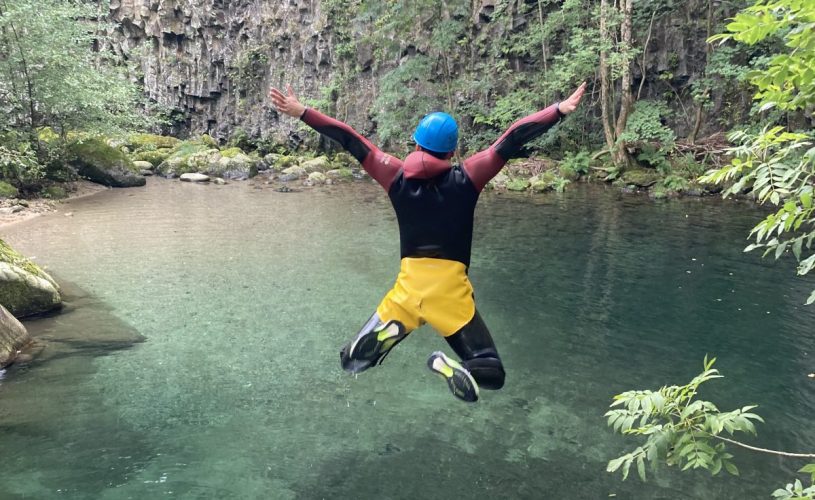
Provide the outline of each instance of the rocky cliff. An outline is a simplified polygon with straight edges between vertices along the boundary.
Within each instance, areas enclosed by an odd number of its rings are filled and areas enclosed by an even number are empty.
[[[335,20],[324,12],[324,3],[319,0],[111,0],[110,7],[112,49],[140,67],[146,93],[162,105],[174,110],[174,134],[207,133],[222,141],[242,130],[253,138],[298,139],[298,123],[289,119],[279,120],[266,95],[269,86],[290,83],[305,96],[318,97],[321,89],[329,85],[341,62],[336,52],[341,45],[335,29]],[[643,97],[662,95],[680,90],[699,74],[704,64],[704,41],[706,33],[705,1],[691,0],[667,15],[657,16],[648,45]],[[363,43],[353,43],[352,65],[357,70],[352,97],[345,95],[343,119],[364,132],[375,129],[368,113],[375,95],[378,76],[398,62],[374,63],[375,49]],[[495,30],[495,36],[506,37],[528,21],[521,16],[502,27],[489,27],[496,5],[495,0],[473,1],[468,19],[474,30]],[[420,51],[430,35],[403,35],[419,41],[404,42],[406,56]],[[635,64],[635,78],[642,74],[639,64]],[[512,63],[517,70],[523,67],[523,60]],[[643,12],[646,22],[651,12]]]
[[[129,59],[135,59],[142,69],[144,88],[148,95],[164,106],[180,111],[176,132],[207,133],[221,140],[228,138],[238,127],[254,137],[262,137],[279,130],[278,118],[266,97],[266,89],[271,85],[291,84],[307,93],[325,85],[331,80],[332,32],[320,10],[320,1],[205,0],[198,2],[187,0],[111,0],[111,19],[118,24],[112,36],[114,50]],[[298,125],[290,120],[283,120],[282,131],[294,133]]]

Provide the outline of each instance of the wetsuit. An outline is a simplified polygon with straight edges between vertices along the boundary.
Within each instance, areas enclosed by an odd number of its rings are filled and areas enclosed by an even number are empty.
[[[395,284],[382,301],[362,330],[394,320],[400,322],[407,334],[427,322],[442,334],[481,387],[498,390],[504,383],[504,370],[490,334],[475,307],[472,286],[467,276],[470,260],[474,210],[480,194],[486,185],[511,158],[517,157],[526,143],[544,133],[564,116],[554,104],[515,123],[490,147],[469,157],[459,166],[422,151],[413,152],[403,161],[383,152],[347,125],[309,108],[300,119],[320,133],[336,141],[359,161],[368,174],[386,190],[396,213],[400,229],[401,268]]]

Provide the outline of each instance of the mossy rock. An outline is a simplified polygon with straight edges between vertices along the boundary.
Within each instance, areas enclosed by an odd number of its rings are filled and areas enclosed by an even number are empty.
[[[513,179],[506,183],[506,189],[510,191],[516,191],[518,192],[522,191],[526,191],[530,186],[529,180],[525,179]]]
[[[210,163],[209,168],[203,171],[210,175],[216,176],[232,180],[244,180],[256,176],[258,172],[259,159],[240,152],[231,157],[220,156],[217,163]]]
[[[301,163],[301,165],[307,173],[316,172],[322,172],[330,169],[331,167],[328,157],[324,156],[320,156],[315,158]]]
[[[19,196],[19,191],[15,187],[8,183],[0,180],[0,198],[15,198]]]
[[[332,161],[333,166],[338,169],[347,168],[352,168],[359,163],[356,160],[353,156],[346,152],[339,152],[334,154]]]
[[[181,141],[174,137],[151,134],[131,134],[127,139],[126,146],[137,152],[163,149],[171,149],[177,146]]]
[[[276,162],[271,165],[272,170],[276,172],[281,172],[290,167],[295,166],[299,164],[299,159],[294,156],[279,156]]]
[[[572,182],[579,180],[581,176],[578,172],[570,168],[560,168],[559,166],[558,171],[560,176]]]
[[[172,149],[169,156],[156,167],[159,174],[166,176],[176,176],[186,173],[195,173],[202,169],[207,169],[211,158],[217,153],[219,158],[212,160],[215,164],[220,158],[220,153],[217,149],[212,148],[201,142],[197,141],[185,141],[179,143],[176,147]]]
[[[146,161],[150,163],[155,167],[157,167],[168,158],[171,156],[171,149],[164,148],[160,149],[145,151],[137,151],[132,156],[133,161]]]
[[[98,137],[89,137],[69,145],[69,164],[74,167],[79,175],[91,181],[111,187],[124,187],[145,186],[146,180],[138,173],[129,157],[119,149],[112,147],[104,140]]]
[[[307,182],[316,185],[321,184],[325,184],[327,179],[326,175],[321,172],[316,171],[312,172],[308,175]]]
[[[17,317],[22,317],[46,312],[61,306],[61,298],[58,285],[51,277],[30,260],[21,255],[10,247],[4,241],[0,240],[0,303]]]
[[[41,196],[45,198],[54,199],[64,199],[68,197],[68,193],[64,187],[57,185],[52,185],[44,188],[41,192]]]
[[[229,148],[220,150],[220,153],[222,157],[229,158],[233,158],[237,156],[238,155],[240,155],[244,154],[243,150],[237,147],[231,147],[233,148]]]
[[[623,183],[627,185],[633,185],[642,188],[646,188],[652,186],[658,182],[661,176],[654,170],[642,169],[632,169],[624,172],[621,178]]]
[[[215,149],[219,148],[219,146],[218,142],[214,138],[207,134],[203,134],[200,138],[200,142],[210,148],[214,148]]]

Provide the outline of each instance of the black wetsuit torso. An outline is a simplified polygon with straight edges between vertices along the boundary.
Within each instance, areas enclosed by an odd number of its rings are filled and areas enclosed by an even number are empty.
[[[431,179],[407,178],[400,173],[390,186],[388,193],[396,213],[400,231],[401,257],[430,257],[457,261],[469,266],[472,240],[474,211],[479,195],[465,171],[457,166]]]

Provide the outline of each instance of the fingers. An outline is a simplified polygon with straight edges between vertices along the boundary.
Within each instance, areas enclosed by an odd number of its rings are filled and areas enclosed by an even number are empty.
[[[288,84],[287,87],[287,89],[289,97],[296,99],[296,96],[290,84]]]

